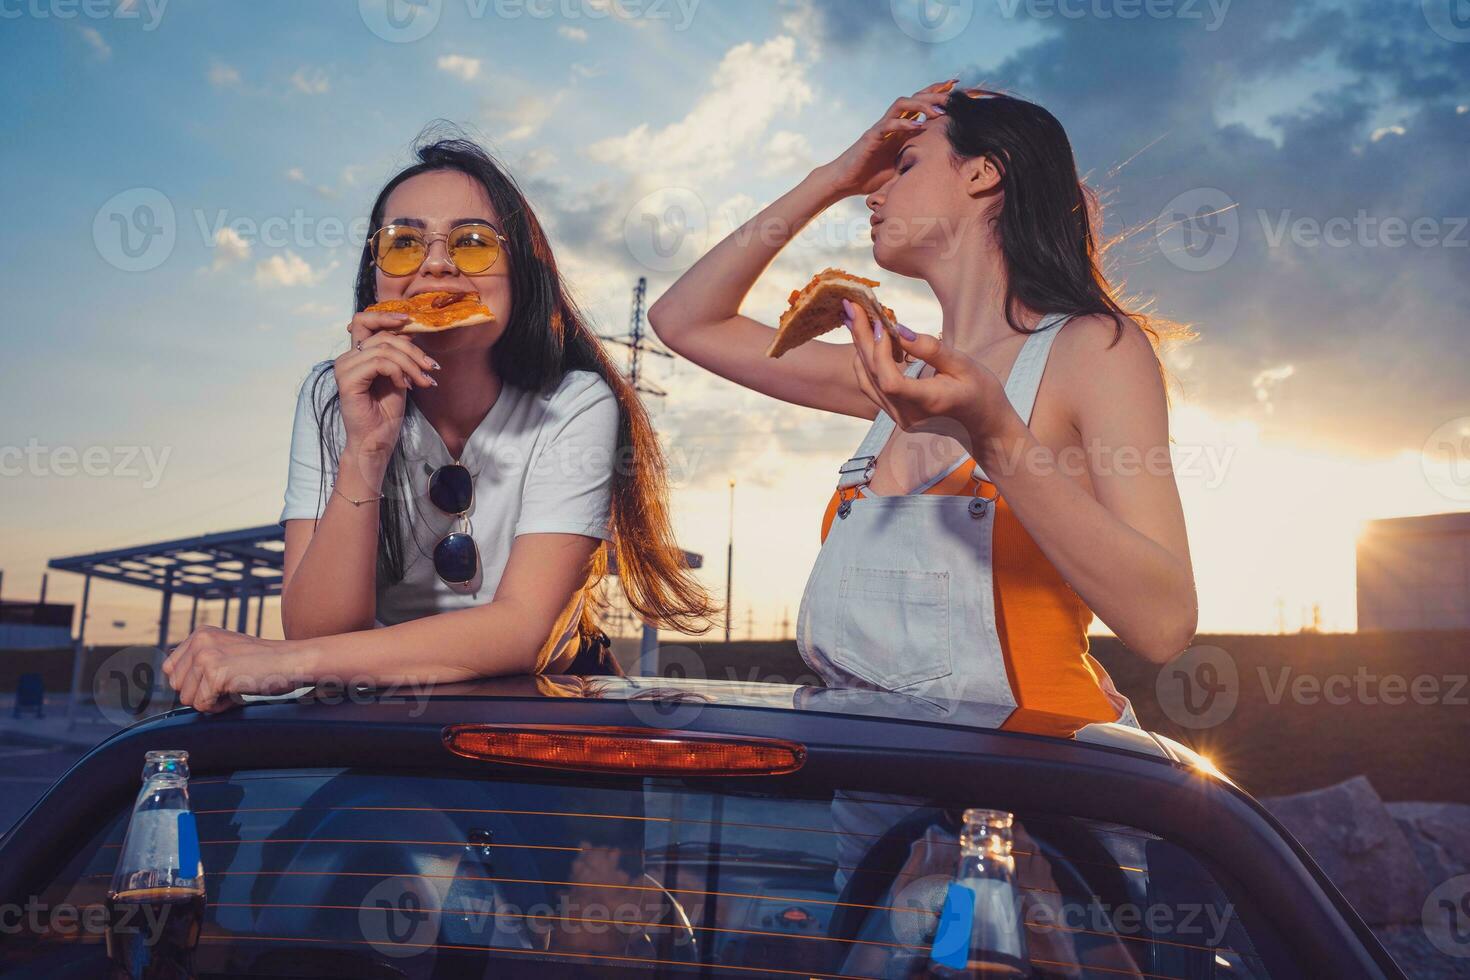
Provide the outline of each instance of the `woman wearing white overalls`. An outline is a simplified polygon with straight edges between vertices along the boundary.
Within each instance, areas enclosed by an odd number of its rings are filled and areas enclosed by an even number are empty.
[[[1095,613],[1136,654],[1160,664],[1188,647],[1196,629],[1197,603],[1184,521],[1168,452],[1167,395],[1156,347],[1168,326],[1124,310],[1100,269],[1091,205],[1060,123],[1039,105],[979,90],[957,90],[951,80],[899,99],[846,151],[808,176],[703,256],[650,309],[652,328],[671,349],[719,375],[787,402],[876,421],[840,472],[822,524],[823,542],[802,598],[797,629],[801,657],[832,687],[880,688],[913,696],[934,713],[956,698],[988,704],[1004,728],[1066,735],[1097,721],[1137,725],[1131,707],[1088,651],[1087,629]],[[943,309],[940,339],[898,328],[908,365],[894,363],[887,339],[860,309],[848,309],[852,345],[812,341],[773,360],[765,356],[774,328],[739,314],[748,291],[784,245],[826,208],[856,193],[866,195],[876,264],[893,274],[925,281]],[[902,814],[904,801],[839,793],[832,807],[839,869],[857,866],[866,847]]]
[[[945,82],[900,99],[840,157],[820,167],[701,258],[652,307],[649,320],[668,347],[723,377],[790,402],[876,421],[841,471],[824,520],[823,543],[802,598],[797,627],[800,655],[831,686],[881,688],[937,701],[957,698],[1015,709],[1007,726],[1064,734],[1093,721],[1137,722],[1100,665],[1087,654],[1087,628],[1094,613],[1136,654],[1160,664],[1186,648],[1195,633],[1197,606],[1185,526],[1168,450],[1167,397],[1157,347],[1160,325],[1120,307],[1100,269],[1090,206],[1063,129],[1051,114],[1033,103]],[[894,363],[881,330],[859,307],[849,310],[850,345],[815,340],[774,359],[763,356],[774,330],[737,312],[749,289],[785,243],[828,206],[854,193],[866,195],[877,266],[928,283],[944,312],[940,338],[898,329],[909,364]]]

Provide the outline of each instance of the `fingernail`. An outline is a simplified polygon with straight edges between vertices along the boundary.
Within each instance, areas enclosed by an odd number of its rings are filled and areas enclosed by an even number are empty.
[[[842,298],[842,304],[845,315],[849,325],[855,316],[853,304],[846,298]]]
[[[430,364],[434,370],[441,370],[441,365],[436,361],[430,358]]]
[[[896,328],[900,336],[904,339],[910,341],[915,340],[917,335],[911,330],[901,323],[896,325]]]
[[[874,340],[881,340],[883,335],[882,328],[882,321],[876,317],[873,320]]]
[[[933,113],[941,115],[947,113],[944,107],[940,105],[933,106]]]
[[[431,376],[428,376],[428,380],[431,386],[438,386],[437,380]]]

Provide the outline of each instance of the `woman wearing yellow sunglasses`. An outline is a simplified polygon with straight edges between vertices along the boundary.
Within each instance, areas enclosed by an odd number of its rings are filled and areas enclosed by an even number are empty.
[[[282,521],[285,531],[282,619],[286,640],[269,641],[210,627],[195,631],[166,658],[164,672],[184,703],[206,711],[226,707],[231,693],[278,693],[327,679],[417,687],[506,673],[617,672],[595,614],[611,546],[627,601],[645,622],[691,634],[709,630],[715,606],[689,570],[670,530],[663,454],[646,412],[566,292],[545,233],[513,179],[473,142],[451,139],[424,145],[416,162],[389,181],[375,201],[357,275],[355,308],[436,291],[476,293],[495,319],[438,333],[401,334],[402,314],[358,311],[349,324],[350,344],[341,356],[317,365],[300,388]]]

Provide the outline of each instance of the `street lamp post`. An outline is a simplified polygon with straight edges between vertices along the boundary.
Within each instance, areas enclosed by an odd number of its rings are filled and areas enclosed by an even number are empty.
[[[727,549],[727,567],[726,600],[724,638],[727,643],[731,641],[731,608],[733,604],[733,551],[734,543],[733,534],[735,494],[735,481],[732,477],[729,482],[730,492],[729,523],[729,539]]]

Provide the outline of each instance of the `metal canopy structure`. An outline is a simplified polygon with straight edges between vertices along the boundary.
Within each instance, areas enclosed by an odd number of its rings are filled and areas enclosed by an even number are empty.
[[[182,594],[203,599],[216,599],[237,596],[247,577],[256,580],[249,583],[251,593],[279,595],[284,549],[283,531],[279,525],[270,525],[50,560],[47,567]]]
[[[82,643],[92,577],[158,590],[162,595],[158,646],[166,648],[172,598],[176,594],[192,598],[191,630],[196,622],[199,600],[224,599],[226,604],[221,626],[228,622],[228,604],[231,599],[239,600],[236,630],[247,632],[250,599],[257,599],[255,634],[260,634],[265,598],[281,595],[284,542],[283,528],[273,524],[50,560],[47,567],[85,576],[77,641]]]

